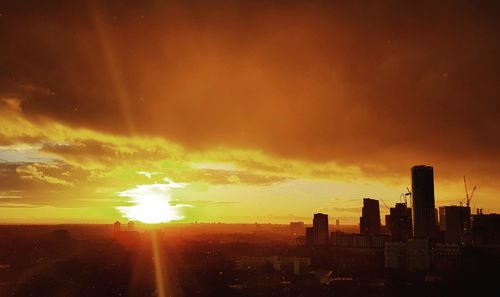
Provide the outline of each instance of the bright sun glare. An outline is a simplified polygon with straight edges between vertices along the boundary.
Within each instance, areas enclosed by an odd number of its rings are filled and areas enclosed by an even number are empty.
[[[122,206],[116,207],[122,214],[125,217],[131,220],[135,220],[149,224],[164,223],[183,219],[185,217],[180,213],[180,209],[186,207],[192,207],[191,205],[183,204],[172,204],[172,199],[170,195],[171,189],[185,187],[186,183],[177,183],[167,178],[164,178],[165,183],[158,183],[143,185],[139,185],[134,188],[124,191],[118,193],[119,196],[130,198],[129,202],[134,205],[128,206]],[[151,175],[146,175],[151,179]],[[139,173],[144,175],[142,171]]]

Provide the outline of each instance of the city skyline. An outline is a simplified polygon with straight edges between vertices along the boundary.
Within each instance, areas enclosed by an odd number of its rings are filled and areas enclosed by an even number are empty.
[[[500,0],[351,1],[333,0],[0,0],[0,297],[52,297],[244,297],[267,296],[298,297],[366,297],[479,296],[496,294],[500,267]]]
[[[40,3],[36,1],[1,1],[0,6],[0,32],[3,36],[0,48],[0,224],[107,223],[131,218],[151,223],[181,222],[284,223],[307,220],[311,213],[326,213],[345,224],[358,225],[362,197],[372,197],[392,207],[411,184],[409,168],[420,163],[435,166],[435,207],[465,204],[463,176],[478,189],[470,208],[499,213],[500,137],[498,68],[500,43],[500,10],[495,2],[446,4],[427,2],[410,7],[402,3],[368,4],[319,1],[294,1],[290,6],[280,1],[193,1],[139,2],[133,1],[83,1]],[[381,218],[390,210],[380,207]]]

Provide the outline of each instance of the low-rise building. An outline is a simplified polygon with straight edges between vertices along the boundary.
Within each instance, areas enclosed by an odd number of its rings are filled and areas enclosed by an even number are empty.
[[[500,214],[478,214],[472,216],[472,225],[473,241],[473,245],[477,246],[496,245],[500,245]]]
[[[430,256],[429,241],[425,239],[411,239],[407,241],[408,251],[408,269],[410,272],[419,271],[428,271],[430,268]]]
[[[428,271],[430,268],[430,256],[429,241],[424,239],[410,239],[407,243],[399,242],[387,242],[384,249],[385,261],[385,267],[388,269],[394,269],[413,272],[418,271]]]
[[[436,270],[450,270],[457,267],[461,262],[461,249],[459,244],[447,244],[437,243],[433,249],[433,262]]]
[[[388,242],[385,246],[384,252],[385,262],[385,268],[403,270],[407,270],[407,244],[400,242]]]
[[[332,246],[336,247],[357,248],[370,248],[383,249],[385,245],[389,238],[389,235],[379,234],[374,235],[368,234],[350,234],[339,231],[331,232],[330,242]]]
[[[439,230],[444,233],[444,240],[446,243],[466,245],[471,243],[471,238],[470,234],[471,228],[471,218],[470,207],[462,206],[444,206],[439,208]]]
[[[311,258],[307,257],[291,257],[269,256],[244,256],[235,261],[235,268],[238,270],[254,270],[263,269],[266,265],[271,266],[273,270],[278,271],[288,271],[294,274],[298,275],[307,273],[309,271],[311,264]]]

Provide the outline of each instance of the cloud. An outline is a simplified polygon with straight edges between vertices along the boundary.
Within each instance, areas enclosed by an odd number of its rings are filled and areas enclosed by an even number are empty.
[[[7,2],[1,4],[0,95],[0,191],[20,190],[24,202],[65,206],[84,202],[63,198],[76,196],[95,200],[108,208],[111,193],[146,182],[161,182],[165,175],[179,182],[195,182],[189,187],[229,187],[240,190],[250,188],[275,189],[290,181],[318,180],[358,184],[383,182],[387,188],[408,184],[409,168],[418,163],[434,165],[438,183],[459,183],[463,175],[471,176],[489,197],[499,196],[495,189],[500,173],[500,112],[498,74],[500,67],[500,6],[494,2],[437,3],[426,1],[409,6],[398,2],[365,4],[330,1],[296,1],[292,3],[241,1],[148,2],[112,1],[92,4],[78,0],[71,3]],[[162,174],[137,176],[138,171]]]
[[[286,159],[268,155],[258,151],[219,147],[202,151],[189,149],[166,139],[157,137],[139,136],[128,137],[84,129],[78,129],[63,125],[46,119],[38,121],[27,118],[23,113],[3,112],[5,116],[0,124],[6,129],[0,130],[0,136],[12,145],[8,149],[18,149],[24,145],[33,150],[32,155],[37,156],[42,153],[70,166],[89,172],[88,179],[94,179],[120,167],[136,168],[140,172],[160,172],[181,180],[197,180],[215,184],[234,183],[236,176],[241,184],[270,184],[300,177],[327,178],[355,178],[361,174],[360,168],[353,166],[340,166],[334,162],[316,163]]]
[[[0,100],[0,106],[2,106],[8,109],[19,112],[20,110],[21,112],[21,100],[16,98],[4,98]]]
[[[16,168],[17,173],[21,179],[32,180],[37,180],[45,182],[51,184],[69,186],[73,186],[73,184],[63,179],[48,175],[40,170],[39,164],[33,164],[29,165],[23,165]],[[42,168],[44,167],[46,166],[42,166]]]
[[[142,171],[138,171],[137,173],[145,176],[149,178],[150,178],[154,175],[159,174],[159,172],[152,172]]]
[[[240,179],[237,175],[233,174],[229,176],[228,176],[226,180],[230,183],[240,183]]]
[[[34,208],[41,207],[38,205],[29,204],[23,203],[8,203],[0,202],[0,208]]]
[[[1,57],[0,90],[4,98],[15,98],[23,112],[31,118],[48,118],[65,125],[121,136],[149,136],[167,139],[188,149],[203,151],[220,147],[248,149],[285,159],[353,165],[376,175],[383,171],[404,175],[413,163],[429,163],[441,167],[444,175],[453,178],[460,172],[470,172],[490,181],[500,172],[498,118],[500,88],[497,82],[499,59],[495,54],[499,48],[499,7],[494,3],[473,4],[464,2],[451,5],[429,2],[408,6],[397,3],[362,5],[358,3],[298,2],[285,6],[279,1],[261,5],[244,1],[235,3],[215,2],[135,4],[129,3],[101,3],[93,6],[78,1],[55,9],[51,5],[41,6],[36,2],[4,4],[2,21],[19,29],[2,31],[4,38]],[[109,151],[99,143],[87,143],[72,149]],[[45,149],[62,153],[64,147],[47,144]],[[50,67],[55,63],[64,67]]]
[[[0,201],[7,201],[11,200],[14,201],[17,199],[23,198],[22,197],[22,195],[21,195],[19,190],[14,190],[12,191],[6,191],[0,192]]]

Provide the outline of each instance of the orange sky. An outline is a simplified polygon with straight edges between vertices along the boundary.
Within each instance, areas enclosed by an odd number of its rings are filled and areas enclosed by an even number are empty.
[[[310,221],[314,212],[321,211],[352,225],[357,222],[363,197],[375,197],[393,205],[409,183],[409,169],[415,163],[435,166],[437,205],[457,204],[464,199],[463,174],[479,188],[472,205],[498,212],[500,165],[500,56],[500,6],[493,1],[477,4],[464,1],[425,1],[412,7],[393,1],[360,5],[349,1],[129,1],[55,1],[47,4],[39,1],[1,1],[0,6],[0,176],[0,222],[15,223],[76,222],[109,222],[122,217],[117,207],[131,203],[117,194],[140,185],[162,183],[166,177],[187,186],[170,191],[173,204],[186,205],[183,221],[266,222]],[[154,173],[151,178],[138,172]]]

